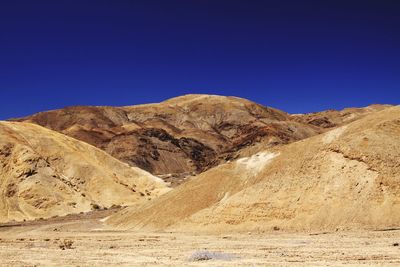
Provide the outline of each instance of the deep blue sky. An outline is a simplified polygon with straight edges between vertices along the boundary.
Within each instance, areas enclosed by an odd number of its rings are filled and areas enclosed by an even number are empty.
[[[373,103],[385,103],[400,104],[400,1],[378,0],[320,0],[316,1],[286,0],[273,1],[237,0],[158,0],[92,0],[28,0],[0,0],[0,119],[21,116],[44,110],[59,108],[70,105],[127,105],[160,101],[167,98],[188,93],[205,93],[240,96],[293,113],[299,113],[351,106],[363,106]]]

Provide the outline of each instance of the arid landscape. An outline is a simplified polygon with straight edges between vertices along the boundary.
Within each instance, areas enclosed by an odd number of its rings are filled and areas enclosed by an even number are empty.
[[[0,267],[205,266],[400,266],[400,0],[329,0],[167,0],[0,0]]]
[[[185,95],[154,104],[120,107],[79,106],[44,112],[0,122],[0,266],[213,266],[281,266],[400,265],[400,106],[380,105],[303,114],[291,114],[241,98],[210,95]]]
[[[97,219],[80,218],[74,221],[52,222],[44,222],[30,226],[0,228],[0,250],[1,266],[370,266],[400,266],[400,250],[399,246],[400,230],[386,231],[328,232],[296,233],[275,232],[269,233],[254,233],[209,235],[193,233],[180,233],[101,230]]]

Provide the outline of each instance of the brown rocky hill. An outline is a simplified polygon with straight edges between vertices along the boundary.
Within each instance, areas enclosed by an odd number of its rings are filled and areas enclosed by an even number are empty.
[[[123,107],[72,107],[40,113],[17,120],[35,123],[91,144],[105,151],[116,158],[132,166],[136,166],[175,183],[180,183],[182,177],[201,172],[228,160],[240,156],[240,150],[258,144],[262,149],[303,139],[319,133],[323,130],[313,125],[293,120],[289,114],[275,109],[263,106],[241,98],[206,95],[187,95],[168,100],[158,104],[151,104]]]
[[[155,177],[149,173],[121,162],[102,151],[90,145],[34,124],[18,122],[0,122],[0,222],[28,220],[89,211],[103,207],[110,207],[114,205],[132,205],[156,197],[169,190],[161,179]]]
[[[107,220],[108,224],[124,229],[143,229],[177,231],[262,231],[279,230],[292,231],[333,231],[339,229],[383,229],[400,227],[400,105],[372,113],[358,120],[320,135],[283,146],[267,149],[252,156],[224,164],[203,173],[172,191],[139,207],[127,208]]]
[[[335,127],[341,126],[362,118],[371,113],[385,109],[392,106],[390,105],[372,105],[362,108],[346,108],[342,110],[329,110],[304,114],[295,114],[291,115],[293,120],[303,123],[316,126],[320,128],[331,129]]]

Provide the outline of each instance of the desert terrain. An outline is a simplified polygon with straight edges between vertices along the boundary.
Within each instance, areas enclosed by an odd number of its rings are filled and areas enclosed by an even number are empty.
[[[160,103],[122,107],[68,107],[63,109],[39,113],[15,121],[31,122],[72,137],[98,147],[114,157],[132,166],[136,166],[153,174],[162,177],[174,186],[182,183],[186,178],[202,172],[230,159],[240,157],[243,149],[254,144],[261,144],[268,147],[293,142],[319,133],[324,129],[297,118],[293,118],[285,112],[272,108],[263,106],[242,98],[208,95],[187,95],[173,98]]]
[[[193,230],[209,232],[244,231],[267,231],[276,227],[291,231],[325,231],[398,227],[400,220],[400,138],[400,106],[385,109],[348,124],[313,137],[289,144],[264,150],[253,155],[223,164],[204,172],[173,190],[139,207],[129,207],[110,217],[107,222],[121,229]]]
[[[378,105],[340,110],[330,110],[306,114],[292,114],[236,97],[201,95],[185,95],[159,103],[124,107],[71,107],[0,122],[0,266],[281,266],[400,265],[400,106]]]
[[[0,252],[1,266],[400,266],[400,229],[388,229],[384,231],[362,231],[291,233],[279,231],[260,233],[239,233],[217,234],[154,232],[109,230],[98,220],[111,212],[106,210],[106,214],[99,212],[85,216],[81,215],[70,218],[66,217],[57,221],[38,221],[31,225],[0,227]]]

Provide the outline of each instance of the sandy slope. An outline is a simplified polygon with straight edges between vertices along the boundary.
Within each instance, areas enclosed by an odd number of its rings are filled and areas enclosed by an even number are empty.
[[[396,106],[369,115],[364,118],[332,131],[275,149],[271,149],[244,159],[222,165],[210,170],[163,196],[140,207],[128,208],[111,217],[107,222],[122,229],[158,229],[182,231],[237,231],[282,229],[287,230],[326,230],[368,228],[387,228],[400,226],[400,107]]]
[[[0,222],[15,220],[31,219],[87,211],[98,207],[109,207],[113,205],[131,205],[155,197],[168,190],[161,180],[142,170],[132,167],[115,159],[104,152],[90,145],[34,124],[15,122],[0,122]]]

